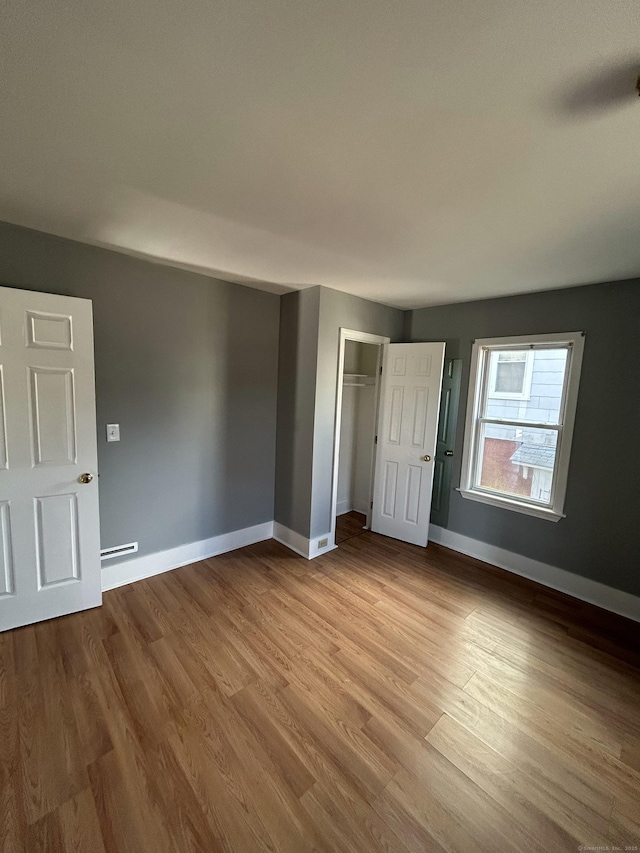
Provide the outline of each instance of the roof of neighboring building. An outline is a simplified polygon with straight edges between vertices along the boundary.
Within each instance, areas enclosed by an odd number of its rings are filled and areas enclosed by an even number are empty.
[[[516,464],[552,470],[554,465],[556,449],[552,446],[536,444],[528,444],[524,443],[518,448],[510,458],[510,461]]]

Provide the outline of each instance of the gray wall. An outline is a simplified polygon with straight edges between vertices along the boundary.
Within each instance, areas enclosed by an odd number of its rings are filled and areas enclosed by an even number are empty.
[[[310,532],[305,534],[313,539],[329,532],[331,528],[331,509],[333,449],[337,384],[338,380],[338,352],[341,327],[389,337],[392,342],[402,341],[404,316],[403,311],[322,287],[320,291],[320,308],[318,332],[318,347],[313,444],[313,483]]]
[[[640,595],[640,563],[636,531],[640,517],[640,379],[640,282],[635,280],[423,309],[408,313],[406,327],[407,341],[446,340],[448,357],[461,357],[464,362],[453,487],[459,487],[463,436],[472,342],[475,338],[582,330],[587,332],[565,507],[567,517],[554,523],[461,498],[458,492],[452,490],[448,529]]]
[[[92,299],[94,314],[101,526],[103,548],[139,540],[141,555],[272,520],[274,493],[279,297],[97,248],[0,223],[0,284]],[[121,423],[121,443],[105,443],[105,423]]]
[[[304,536],[309,536],[311,506],[313,443],[320,287],[306,289],[281,296],[280,321],[280,345],[278,379],[278,398],[275,515],[275,520]]]

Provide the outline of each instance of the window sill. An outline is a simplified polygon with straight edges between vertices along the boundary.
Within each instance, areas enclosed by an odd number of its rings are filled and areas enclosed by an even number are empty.
[[[472,500],[525,514],[550,521],[557,522],[566,516],[563,514],[548,508],[534,506],[529,504],[525,504],[517,500],[501,497],[483,492],[458,488],[457,490],[463,498]]]

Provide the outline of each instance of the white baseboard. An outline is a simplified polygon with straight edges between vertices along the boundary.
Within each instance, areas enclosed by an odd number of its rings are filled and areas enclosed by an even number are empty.
[[[556,567],[529,558],[434,525],[430,525],[429,535],[430,541],[535,581],[543,585],[612,612],[640,622],[640,597],[631,594]]]
[[[306,559],[309,559],[309,540],[300,534],[291,530],[278,522],[274,522],[273,537],[274,539],[287,547]]]
[[[274,522],[267,522],[200,541],[186,544],[172,549],[143,556],[116,564],[105,565],[102,569],[102,590],[106,591],[186,565],[258,542],[273,538]]]
[[[346,501],[342,501],[337,503],[336,516],[340,516],[353,511],[366,515],[368,514],[368,507],[366,503],[359,504]]]
[[[273,527],[273,538],[306,559],[309,560],[335,549],[337,547],[330,532],[324,536],[318,537],[311,540],[275,521]],[[327,546],[319,546],[318,542],[324,539],[327,539]]]

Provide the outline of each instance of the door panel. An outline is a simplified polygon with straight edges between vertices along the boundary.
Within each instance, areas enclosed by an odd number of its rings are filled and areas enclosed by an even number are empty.
[[[0,366],[0,470],[6,469],[8,456],[7,449],[6,426],[6,420],[5,415],[6,409],[5,405],[4,384],[3,371],[1,363]]]
[[[73,370],[68,368],[54,368],[30,367],[30,406],[32,426],[32,457],[35,466],[42,465],[61,465],[74,464],[76,460],[75,412],[74,395]]]
[[[418,363],[416,371],[416,376],[423,377],[429,377],[431,374],[431,370],[432,356],[428,355],[429,356],[418,356]]]
[[[432,495],[431,514],[431,520],[433,523],[434,513],[440,512],[441,508],[441,503],[443,495],[443,478],[445,469],[442,461],[436,456],[434,464],[434,478]]]
[[[68,315],[45,314],[33,311],[26,311],[28,341],[27,346],[35,348],[72,350],[72,317]]]
[[[398,445],[400,440],[402,425],[404,390],[402,387],[395,386],[391,388],[391,409],[389,421],[389,426],[388,443]]]
[[[444,354],[444,343],[420,343],[416,344],[391,344],[384,347],[383,367],[372,519],[373,531],[419,545],[427,545],[440,392]]]
[[[385,463],[385,470],[383,504],[382,513],[389,518],[393,519],[395,516],[395,512],[397,488],[397,482],[398,466],[397,462],[387,461]]]
[[[78,580],[78,548],[77,501],[75,493],[36,498],[35,505],[37,559],[40,587],[63,582]]]
[[[407,488],[407,492],[405,504],[405,515],[404,520],[408,523],[417,525],[419,518],[419,511],[421,492],[422,468],[415,465],[410,465],[408,469]]]
[[[435,463],[435,470],[431,516],[431,523],[444,527],[448,520],[449,503],[455,460],[453,456],[456,435],[462,367],[462,359],[446,359],[444,368]]]
[[[413,426],[412,445],[416,448],[421,448],[425,445],[426,418],[428,407],[428,388],[417,388],[414,393],[413,410]]]
[[[101,598],[92,315],[90,302],[85,300],[0,287],[0,631],[101,604]],[[93,480],[85,485],[78,480],[83,473],[93,474]]]
[[[393,376],[404,376],[406,373],[406,357],[397,355],[393,357],[393,361],[392,372]]]
[[[2,501],[0,504],[0,597],[13,594],[14,584],[13,561],[13,555],[11,541],[10,506],[8,501]]]

